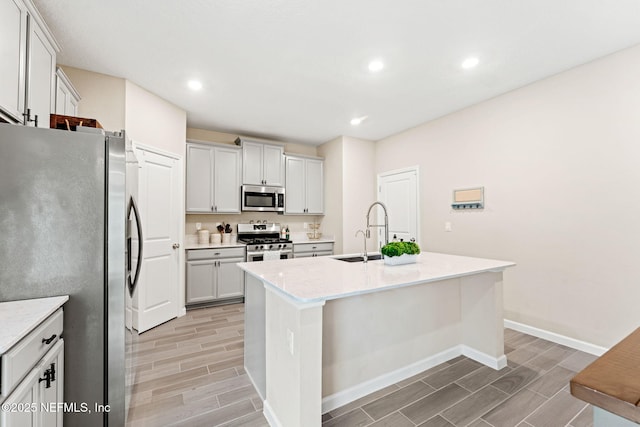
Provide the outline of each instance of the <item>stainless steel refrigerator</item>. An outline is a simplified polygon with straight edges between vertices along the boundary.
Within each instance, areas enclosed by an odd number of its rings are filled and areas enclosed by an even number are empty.
[[[126,381],[134,376],[125,374],[125,335],[132,333],[125,328],[125,292],[135,285],[131,256],[133,239],[128,230],[130,211],[136,209],[127,193],[126,160],[126,140],[124,132],[113,133],[79,128],[76,132],[0,124],[0,301],[7,301],[69,294],[70,298],[64,309],[65,369],[64,402],[110,405],[109,413],[64,413],[64,426],[124,426],[127,412]]]

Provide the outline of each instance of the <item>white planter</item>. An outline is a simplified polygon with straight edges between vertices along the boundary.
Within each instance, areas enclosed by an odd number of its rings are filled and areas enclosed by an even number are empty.
[[[385,255],[384,260],[385,265],[400,265],[407,264],[416,263],[417,258],[417,254],[402,254],[401,256],[389,257]]]

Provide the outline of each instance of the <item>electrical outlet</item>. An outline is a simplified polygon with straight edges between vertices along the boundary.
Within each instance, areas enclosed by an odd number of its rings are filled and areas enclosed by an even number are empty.
[[[291,330],[287,329],[287,341],[289,349],[289,351],[293,356],[294,352],[294,334]]]
[[[444,229],[447,232],[451,232],[452,230],[452,226],[451,222],[447,222],[449,221],[445,222]]]
[[[306,229],[308,229],[308,223],[304,222],[303,224],[303,228]]]
[[[202,225],[200,222],[198,222],[194,225],[196,225],[196,230],[200,231],[199,230],[201,229]]]

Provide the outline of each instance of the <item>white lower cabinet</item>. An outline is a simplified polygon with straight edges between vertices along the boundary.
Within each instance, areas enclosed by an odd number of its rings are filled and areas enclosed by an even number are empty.
[[[62,309],[59,309],[6,353],[2,355],[2,391],[9,390],[7,398],[2,403],[2,411],[0,411],[0,427],[61,427],[63,423],[64,385],[64,340],[60,338],[62,331]]]
[[[59,406],[64,402],[63,394],[64,388],[64,340],[61,339],[47,355],[39,366],[39,396],[41,405],[39,413],[40,417],[40,425],[44,427],[54,426],[59,427],[63,426],[63,407]]]
[[[316,242],[314,243],[295,243],[293,248],[294,252],[294,258],[312,257],[325,256],[333,255],[333,250],[334,242]]]
[[[235,263],[245,262],[245,247],[240,248],[204,249],[187,250],[186,283],[186,304],[190,305],[214,302],[221,300],[233,298],[240,298],[244,296],[244,273]]]

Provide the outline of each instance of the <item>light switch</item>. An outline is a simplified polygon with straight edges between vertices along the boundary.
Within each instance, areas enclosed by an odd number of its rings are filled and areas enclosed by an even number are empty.
[[[447,221],[448,222],[445,222],[444,228],[446,232],[451,232],[452,230],[452,226],[451,222]]]
[[[287,341],[289,349],[289,351],[293,356],[294,352],[294,334],[291,330],[287,329]]]

